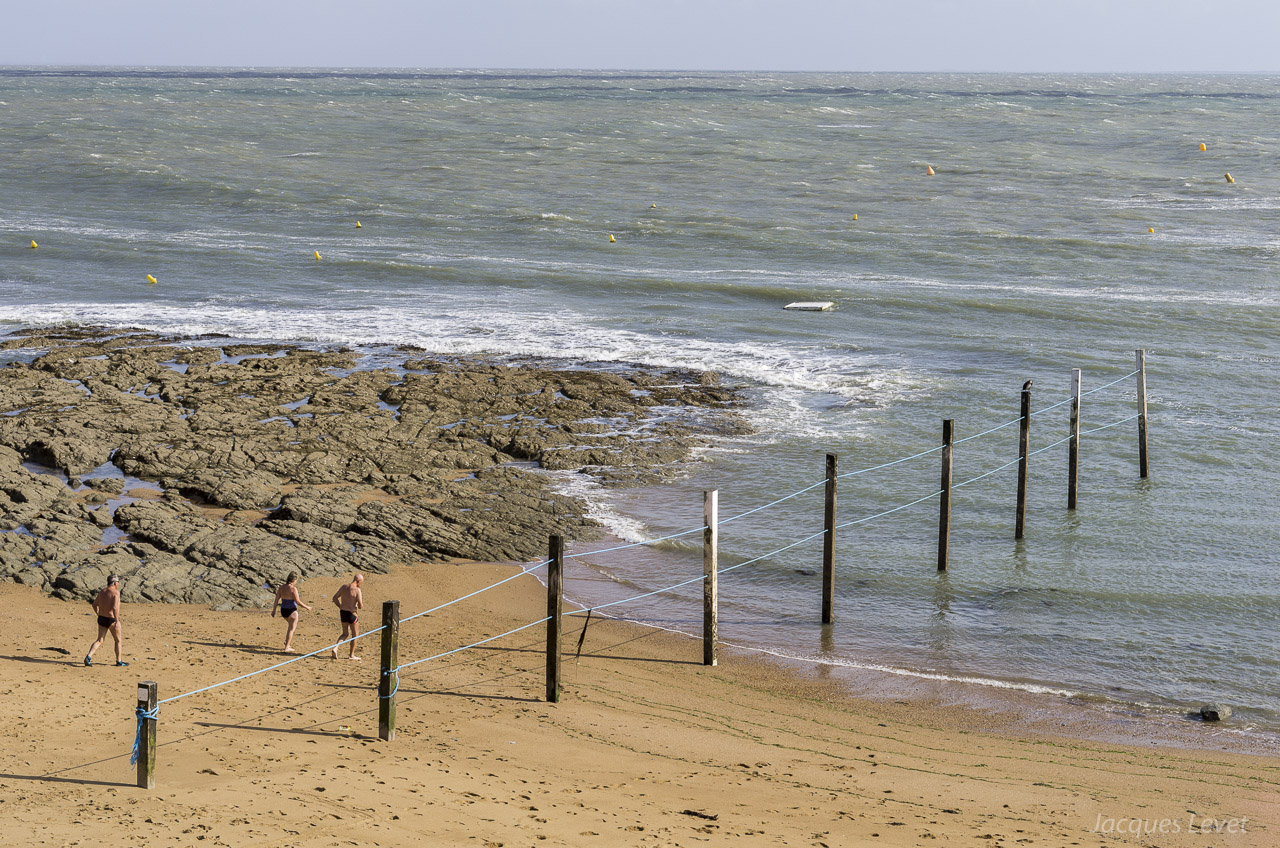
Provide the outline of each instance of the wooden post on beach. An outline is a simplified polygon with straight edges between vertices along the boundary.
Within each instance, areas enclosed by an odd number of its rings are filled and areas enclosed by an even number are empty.
[[[556,703],[560,700],[561,668],[562,608],[562,577],[564,544],[562,535],[551,535],[549,546],[548,597],[547,616],[546,701]]]
[[[833,618],[836,499],[837,495],[837,456],[833,454],[826,454],[826,476],[824,526],[822,596],[822,624],[832,624]]]
[[[704,492],[704,595],[703,662],[705,666],[717,666],[718,618],[718,490]]]
[[[395,696],[398,690],[398,628],[400,617],[399,600],[383,602],[383,614],[381,648],[381,675],[378,689],[379,695],[379,738],[385,741],[395,740],[396,702]]]
[[[943,438],[939,525],[938,552],[938,571],[948,570],[951,505],[953,454],[953,420],[947,418],[943,423]]]
[[[143,681],[138,684],[137,695],[137,708],[139,715],[137,773],[137,784],[140,788],[153,789],[155,785],[155,759],[157,718],[143,717],[143,713],[154,715],[158,700],[158,684],[153,681]]]
[[[1136,357],[1137,381],[1138,426],[1139,468],[1141,478],[1147,478],[1149,473],[1148,458],[1148,430],[1146,384],[1145,373],[1145,350],[1140,349],[1135,351]]]
[[[1029,433],[1030,421],[1031,381],[1024,383],[1021,395],[1018,477],[1017,490],[1017,502],[1015,526],[1015,539],[1022,539],[1025,531],[1028,461],[1029,453]]]
[[[1077,506],[1079,453],[1080,417],[1081,383],[1081,369],[1072,369],[1072,400],[1070,410],[1070,427],[1068,461],[1068,498],[1067,509],[1074,510]]]

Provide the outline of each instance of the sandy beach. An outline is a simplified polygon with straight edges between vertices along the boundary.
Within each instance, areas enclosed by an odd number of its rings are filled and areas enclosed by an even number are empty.
[[[1280,759],[1264,746],[1220,746],[1196,724],[1162,737],[1113,725],[1100,734],[1088,709],[1043,713],[1042,701],[1004,702],[945,680],[878,689],[862,680],[725,646],[719,667],[703,667],[698,640],[625,621],[565,619],[563,699],[545,702],[545,639],[542,625],[403,670],[399,688],[397,738],[378,740],[379,637],[361,642],[358,662],[321,655],[207,690],[283,661],[284,621],[269,616],[270,588],[296,569],[305,602],[294,648],[314,652],[338,640],[337,614],[329,600],[347,573],[365,570],[363,630],[379,626],[383,601],[399,600],[404,618],[512,577],[554,531],[580,541],[601,533],[579,501],[558,495],[526,467],[576,469],[625,486],[686,462],[694,446],[734,426],[735,393],[710,375],[562,370],[470,360],[428,360],[398,349],[373,364],[353,352],[73,331],[7,342],[48,352],[0,371],[8,412],[0,429],[0,489],[7,500],[0,561],[15,582],[0,584],[10,635],[1,701],[0,823],[11,845],[484,845],[1021,845],[1268,845],[1280,830]],[[401,627],[401,666],[538,622],[545,614],[545,591],[535,576],[523,576]],[[81,661],[97,629],[88,603],[111,571],[122,576],[126,668],[114,667],[109,639],[88,668]],[[161,700],[155,789],[140,789],[129,761],[140,681],[156,681]],[[674,408],[706,412],[711,425],[678,425],[666,419]]]
[[[0,700],[0,825],[13,845],[396,845],[1080,845],[1263,846],[1280,840],[1280,758],[1138,744],[1114,744],[1011,731],[995,716],[972,710],[854,699],[841,684],[728,650],[716,668],[703,667],[697,640],[628,623],[593,619],[577,657],[582,616],[566,618],[563,698],[557,705],[544,702],[544,637],[541,626],[402,673],[397,739],[377,739],[378,636],[360,645],[361,663],[317,657],[161,706],[156,789],[140,790],[129,762],[137,681],[156,680],[163,700],[282,661],[284,623],[259,610],[216,611],[197,605],[126,604],[122,613],[128,669],[112,667],[110,639],[89,669],[81,661],[96,628],[88,604],[50,599],[31,586],[0,585],[11,633]],[[533,576],[521,578],[401,628],[401,664],[511,629],[545,615],[545,594]],[[396,569],[365,581],[365,627],[377,626],[383,600],[399,599],[404,617],[515,574],[513,565],[437,563]],[[337,641],[337,617],[329,599],[341,580],[319,577],[301,582],[301,596],[317,610],[303,613],[294,646],[307,652]]]

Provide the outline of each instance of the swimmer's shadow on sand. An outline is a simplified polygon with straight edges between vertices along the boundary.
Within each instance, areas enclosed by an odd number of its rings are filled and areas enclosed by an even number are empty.
[[[241,723],[220,723],[204,721],[196,721],[195,726],[210,728],[219,730],[228,729],[258,731],[347,739],[364,739],[375,738],[357,732],[347,731],[331,731],[315,730],[305,727],[294,727],[264,726]]]
[[[27,775],[4,773],[0,773],[0,780],[22,780],[83,785],[87,786],[130,787],[136,786],[136,783],[126,782],[119,782],[85,779],[69,778],[46,775]]]
[[[0,661],[15,661],[19,662],[74,666],[78,666],[83,664],[83,660],[73,660],[58,658],[30,657],[31,656],[0,656]],[[114,665],[110,662],[102,662],[101,665]]]
[[[543,701],[542,697],[486,694],[435,688],[412,687],[403,679],[397,694],[401,702],[429,695],[435,695],[471,698],[479,700],[491,700],[534,703]],[[362,689],[370,691],[376,696],[377,688],[358,684],[319,683],[315,685],[341,689]],[[516,672],[476,683],[471,685],[480,685],[509,677],[532,673],[528,671]]]
[[[292,654],[284,652],[278,648],[273,648],[257,645],[226,642],[217,642],[190,640],[184,640],[184,643],[190,645],[217,648],[227,650],[236,650],[247,654],[276,656],[287,658],[291,656],[301,656],[301,654]]]
[[[626,656],[601,652],[614,650],[625,645],[654,637],[657,633],[644,633],[604,646],[595,645],[590,647],[592,652],[580,652],[568,646],[576,644],[582,633],[580,628],[575,634],[566,634],[565,641],[566,647],[562,655],[565,661],[589,658],[628,662],[655,663],[671,665],[703,665],[700,660],[660,657]],[[513,647],[486,645],[477,646],[474,650],[492,652],[545,654],[545,647],[541,647],[541,642]]]

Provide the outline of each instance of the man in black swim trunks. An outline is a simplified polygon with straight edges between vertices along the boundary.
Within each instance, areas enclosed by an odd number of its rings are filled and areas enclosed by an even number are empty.
[[[122,659],[122,644],[121,627],[119,622],[120,606],[119,577],[112,573],[108,578],[107,586],[99,592],[91,604],[96,614],[99,631],[97,638],[90,647],[84,661],[84,666],[91,666],[93,654],[103,642],[107,633],[110,632],[114,641],[116,666],[128,666]]]
[[[339,588],[332,599],[335,605],[339,607],[342,626],[341,640],[351,639],[348,659],[360,660],[355,654],[356,638],[359,634],[357,611],[363,608],[361,586],[365,577],[361,574],[355,573],[351,581]],[[336,647],[330,650],[332,658],[338,659],[338,652]]]

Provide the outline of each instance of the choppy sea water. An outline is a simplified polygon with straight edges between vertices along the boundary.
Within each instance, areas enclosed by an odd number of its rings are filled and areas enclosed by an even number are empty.
[[[721,579],[721,632],[725,639],[827,664],[969,679],[1177,717],[1211,699],[1233,705],[1244,733],[1280,730],[1280,474],[1276,466],[1280,229],[1280,78],[1256,77],[424,72],[0,70],[0,329],[77,322],[324,344],[415,344],[437,352],[511,354],[714,370],[748,389],[754,435],[723,442],[662,487],[610,492],[565,475],[622,541],[672,535],[700,526],[703,490],[719,489],[722,519],[819,483],[828,451],[846,474],[936,448],[945,418],[964,439],[1016,418],[1022,381],[1034,379],[1032,447],[1026,539],[1013,541],[1015,467],[976,479],[1017,457],[1017,429],[1008,427],[957,446],[952,529],[950,572],[936,573],[938,454],[841,480],[835,627],[818,628],[820,539],[772,553],[822,529],[821,487],[721,527],[722,565],[752,561]],[[697,534],[643,549],[583,557],[569,590],[588,606],[671,585],[701,572]],[[1065,510],[1065,406],[1072,368],[1083,372],[1085,395],[1083,425],[1082,443],[1079,509]],[[701,627],[697,584],[609,611],[692,632]],[[1137,473],[1134,349],[1147,350],[1152,477]],[[793,300],[833,300],[830,313],[783,312]]]

